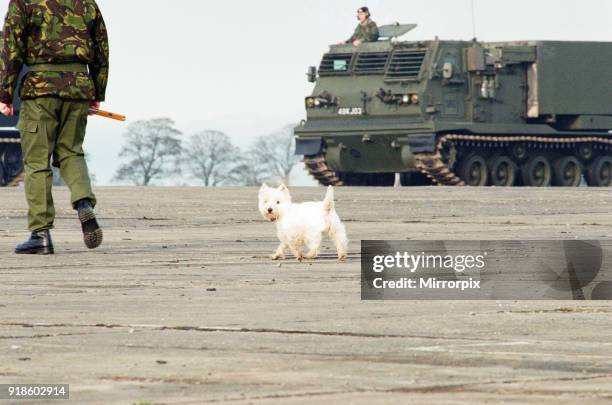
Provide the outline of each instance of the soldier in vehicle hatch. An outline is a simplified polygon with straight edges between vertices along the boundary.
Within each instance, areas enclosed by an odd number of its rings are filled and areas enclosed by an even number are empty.
[[[341,42],[341,44],[351,44],[356,47],[365,42],[374,42],[378,40],[379,36],[378,28],[376,23],[370,19],[370,12],[368,8],[364,6],[357,10],[357,18],[359,23],[351,37],[346,41]]]

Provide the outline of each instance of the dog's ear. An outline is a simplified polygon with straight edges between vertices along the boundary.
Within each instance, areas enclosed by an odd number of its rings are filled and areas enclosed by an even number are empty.
[[[259,195],[261,195],[266,191],[267,191],[269,187],[265,183],[263,184],[262,185],[259,190]]]
[[[290,194],[289,190],[285,184],[281,184],[277,189],[278,190],[284,194],[288,196],[290,195]]]
[[[288,188],[285,184],[281,184],[278,188],[278,192],[279,190],[282,194],[285,202],[287,203],[291,203],[292,201],[291,193],[290,192]]]

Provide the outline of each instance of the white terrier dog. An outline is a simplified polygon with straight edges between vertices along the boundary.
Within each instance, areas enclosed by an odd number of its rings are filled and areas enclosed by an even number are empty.
[[[291,196],[286,186],[282,185],[277,188],[272,188],[264,184],[259,191],[259,210],[263,217],[271,222],[276,222],[277,234],[280,244],[275,253],[270,257],[274,260],[284,259],[286,250],[290,249],[293,255],[301,262],[304,258],[313,259],[318,256],[323,234],[326,233],[335,243],[339,260],[344,261],[347,256],[348,241],[344,224],[340,220],[334,208],[334,190],[331,186],[327,189],[327,193],[323,202],[309,202],[297,204],[292,203]],[[309,249],[303,256],[302,249],[303,245]]]

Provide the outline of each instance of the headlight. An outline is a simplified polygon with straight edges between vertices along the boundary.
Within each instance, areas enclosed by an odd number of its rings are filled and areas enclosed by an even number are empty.
[[[318,107],[319,106],[321,105],[321,101],[319,99],[315,99],[314,101],[314,105]]]
[[[408,95],[404,95],[402,98],[402,103],[405,104],[409,104],[410,100],[410,96]]]
[[[413,104],[418,104],[419,102],[419,96],[416,94],[412,94],[410,97],[410,102]]]

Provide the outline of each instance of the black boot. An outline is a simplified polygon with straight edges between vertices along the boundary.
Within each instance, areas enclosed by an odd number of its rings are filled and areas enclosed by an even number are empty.
[[[89,199],[84,199],[77,202],[76,207],[81,224],[83,233],[84,244],[90,249],[94,249],[100,246],[103,240],[103,233],[98,224],[95,215],[93,207]]]
[[[54,250],[51,237],[49,230],[38,231],[32,232],[30,238],[26,241],[16,246],[15,251],[16,254],[34,254],[47,255],[54,254]]]

